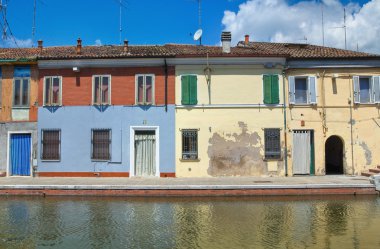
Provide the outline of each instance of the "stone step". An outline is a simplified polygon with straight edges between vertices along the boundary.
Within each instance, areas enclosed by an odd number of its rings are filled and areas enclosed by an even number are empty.
[[[374,168],[376,169],[369,169],[370,172],[376,173],[380,173],[380,169],[378,168]]]
[[[376,174],[376,173],[371,172],[367,171],[365,172],[361,172],[361,176],[365,176],[369,177]]]

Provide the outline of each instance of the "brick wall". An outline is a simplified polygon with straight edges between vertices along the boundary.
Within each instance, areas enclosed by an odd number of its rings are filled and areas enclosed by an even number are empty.
[[[155,105],[165,105],[165,71],[164,67],[130,67],[126,68],[80,68],[80,72],[76,73],[71,69],[41,69],[39,73],[39,89],[38,100],[39,106],[43,106],[43,81],[45,76],[62,76],[62,104],[65,106],[76,106],[91,105],[92,99],[92,75],[111,75],[111,105],[135,105],[135,74],[155,74]],[[174,67],[168,67],[168,104],[174,104],[175,102],[174,94],[175,80],[174,74],[175,70]]]

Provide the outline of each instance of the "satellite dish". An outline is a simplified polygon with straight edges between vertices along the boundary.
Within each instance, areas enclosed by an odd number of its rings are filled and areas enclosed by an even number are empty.
[[[197,41],[201,38],[202,34],[202,31],[203,33],[202,29],[198,29],[195,33],[193,39],[195,40],[193,41]]]

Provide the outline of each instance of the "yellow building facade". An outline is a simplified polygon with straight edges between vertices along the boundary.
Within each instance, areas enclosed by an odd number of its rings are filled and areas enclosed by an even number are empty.
[[[207,48],[202,48],[203,54],[175,60],[171,62],[176,67],[176,135],[176,177],[264,176],[323,175],[358,175],[380,164],[380,144],[378,140],[380,136],[380,56],[351,51],[301,44],[283,44],[252,42],[246,41],[239,43],[237,47],[247,49],[244,56],[235,56],[237,50],[209,58]]]
[[[284,149],[283,120],[284,115],[283,80],[282,74],[285,60],[280,58],[251,59],[242,63],[229,58],[222,58],[208,65],[204,64],[194,65],[195,63],[176,65],[176,177],[199,177],[281,175],[285,175],[284,159],[281,152],[274,158],[266,158],[265,151],[264,137],[265,129],[274,129],[278,136],[279,150]],[[264,104],[264,77],[275,76],[278,89],[278,104]],[[193,77],[196,82],[196,102],[187,105],[183,103],[184,94],[183,89],[186,85],[183,80],[189,76]],[[229,61],[230,65],[225,65]]]
[[[286,135],[288,143],[287,150],[290,175],[297,174],[309,174],[314,175],[336,174],[359,175],[364,171],[377,166],[380,162],[380,145],[378,141],[380,137],[380,126],[379,83],[380,67],[360,67],[361,64],[357,62],[351,65],[331,67],[323,66],[316,68],[295,68],[286,70],[286,81],[288,104],[287,113]],[[301,101],[295,103],[291,101],[292,97],[291,82],[292,77],[297,80],[306,77],[316,77],[316,103]],[[303,169],[298,166],[303,163],[305,165]],[[309,145],[307,150],[300,148]]]

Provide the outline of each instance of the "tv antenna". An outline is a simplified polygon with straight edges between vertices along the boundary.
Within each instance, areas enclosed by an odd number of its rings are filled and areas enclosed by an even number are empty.
[[[35,34],[36,28],[36,0],[34,0],[34,4],[33,19],[32,34],[32,47],[34,47]]]
[[[201,0],[197,0],[198,2],[198,30],[195,32],[193,37],[194,41],[198,41],[199,39],[199,45],[202,45],[202,39],[201,39],[203,32],[202,27],[202,23],[201,12],[202,14],[201,5]]]
[[[346,11],[344,7],[343,11],[344,9],[344,19],[343,26],[337,27],[331,27],[334,29],[344,29],[344,37],[345,49],[347,49],[347,34],[346,30],[347,32],[346,19]]]
[[[324,46],[324,39],[325,41],[324,32],[324,14],[323,1],[321,1],[321,14],[322,30],[322,46]]]
[[[5,40],[7,39],[7,27],[6,12],[7,4],[7,0],[3,1],[4,0],[0,0],[0,9],[2,16],[2,22],[1,26],[2,30],[2,39]]]
[[[307,37],[305,36],[301,39],[299,39],[297,40],[304,41],[305,44],[307,44]]]
[[[122,42],[122,30],[123,32],[122,25],[122,8],[126,9],[126,4],[125,0],[113,0],[118,3],[119,7],[119,43],[121,46]]]

